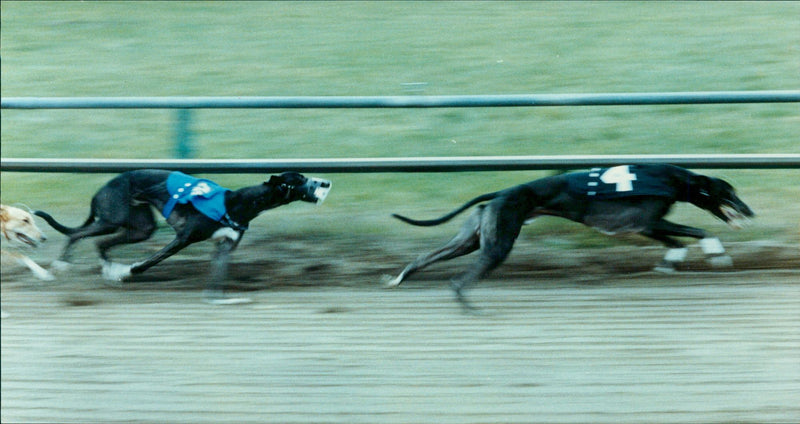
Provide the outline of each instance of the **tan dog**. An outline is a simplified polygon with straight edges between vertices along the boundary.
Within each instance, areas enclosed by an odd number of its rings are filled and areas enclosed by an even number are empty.
[[[11,245],[15,245],[37,247],[46,240],[46,237],[37,226],[32,215],[24,210],[14,207],[4,205],[0,205],[0,231],[4,241],[8,241]],[[2,255],[4,262],[8,258],[19,264],[23,265],[30,269],[35,276],[42,280],[54,280],[53,275],[28,257],[20,253],[3,250]]]

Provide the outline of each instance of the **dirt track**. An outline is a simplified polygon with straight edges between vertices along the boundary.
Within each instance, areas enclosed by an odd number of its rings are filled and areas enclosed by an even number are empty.
[[[423,247],[291,240],[271,244],[268,259],[247,245],[237,253],[233,270],[234,286],[255,301],[248,306],[214,307],[201,303],[207,246],[173,258],[134,281],[118,288],[101,282],[92,252],[84,254],[74,270],[53,282],[40,282],[19,271],[3,269],[2,305],[12,316],[2,321],[2,422],[11,422],[409,422],[798,422],[800,415],[800,258],[798,247],[753,243],[728,245],[737,267],[727,272],[710,271],[693,248],[684,272],[665,276],[646,271],[664,252],[657,248],[623,248],[570,251],[540,248],[521,242],[505,266],[466,294],[485,312],[474,317],[462,314],[446,288],[446,279],[462,261],[435,268],[397,290],[383,290],[378,283],[382,274],[395,273]],[[141,248],[130,251],[133,258],[142,256]],[[157,249],[158,241],[144,248]]]

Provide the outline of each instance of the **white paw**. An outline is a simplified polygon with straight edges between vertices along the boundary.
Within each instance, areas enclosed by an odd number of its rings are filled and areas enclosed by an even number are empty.
[[[653,268],[653,271],[666,274],[672,274],[676,272],[676,268],[674,263],[672,262],[667,261],[663,261],[657,265]]]
[[[248,304],[252,303],[252,300],[248,298],[222,298],[220,299],[205,299],[206,303],[214,305],[235,305]]]
[[[389,275],[384,274],[381,279],[381,283],[382,283],[384,288],[395,288],[399,286],[402,281],[401,277],[399,276],[395,278],[393,278]]]
[[[733,264],[732,258],[728,255],[721,255],[719,256],[714,256],[707,258],[708,263],[715,268],[732,268]]]
[[[704,238],[699,241],[702,251],[707,255],[720,255],[725,253],[725,250],[719,239],[715,237],[707,237],[709,238]]]
[[[59,260],[56,260],[52,262],[50,266],[53,270],[57,272],[61,272],[69,270],[72,266],[72,264],[68,262]]]
[[[41,270],[35,270],[34,273],[37,278],[41,280],[47,281],[51,281],[55,280],[55,276],[51,273],[44,269],[39,269]]]
[[[204,293],[204,302],[213,305],[234,305],[249,304],[253,301],[249,298],[234,298],[228,297],[219,291],[207,290]]]
[[[121,281],[131,275],[131,266],[112,262],[103,262],[102,272],[103,276],[106,280],[115,281]]]
[[[48,271],[43,268],[29,258],[23,256],[22,260],[23,264],[25,264],[38,279],[50,281],[55,279],[53,275]]]
[[[222,290],[212,289],[207,289],[203,291],[204,297],[204,302],[209,304],[216,305],[234,305],[249,304],[253,301],[249,298],[242,298],[228,297]]]

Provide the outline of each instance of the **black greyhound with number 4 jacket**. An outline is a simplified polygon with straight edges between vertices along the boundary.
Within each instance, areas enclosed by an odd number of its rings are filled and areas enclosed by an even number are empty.
[[[406,267],[388,286],[395,287],[411,274],[437,261],[451,259],[479,250],[479,258],[461,275],[452,281],[457,298],[465,307],[469,307],[462,294],[462,288],[483,277],[502,263],[509,253],[523,225],[542,215],[561,217],[590,226],[608,234],[637,233],[661,242],[669,249],[664,259],[655,269],[667,272],[674,271],[676,263],[683,261],[687,250],[684,244],[673,237],[689,237],[699,239],[704,252],[714,264],[732,263],[718,239],[708,236],[705,230],[672,223],[664,219],[675,202],[687,202],[707,211],[737,229],[741,220],[754,215],[751,209],[738,197],[730,184],[720,179],[694,173],[684,168],[666,164],[643,164],[639,165],[626,165],[547,177],[499,191],[478,196],[452,212],[440,218],[431,220],[416,220],[397,215],[393,216],[409,224],[420,226],[432,226],[444,223],[473,206],[478,206],[455,237],[443,247],[421,256]]]

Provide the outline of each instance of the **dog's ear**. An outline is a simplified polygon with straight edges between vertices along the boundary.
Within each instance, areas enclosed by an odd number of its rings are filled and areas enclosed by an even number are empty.
[[[0,221],[4,222],[8,222],[10,219],[10,213],[8,209],[5,205],[0,205]]]
[[[713,182],[711,178],[707,176],[701,175],[693,175],[691,183],[692,190],[700,195],[705,197],[709,197],[712,190]]]
[[[283,183],[283,180],[281,176],[278,176],[272,175],[269,180],[264,182],[264,185],[269,185],[274,186],[279,185]]]
[[[269,181],[265,182],[265,184],[274,185],[274,186],[281,185],[298,186],[304,184],[307,180],[307,178],[301,174],[293,171],[288,171],[276,176],[275,175],[271,176]]]

